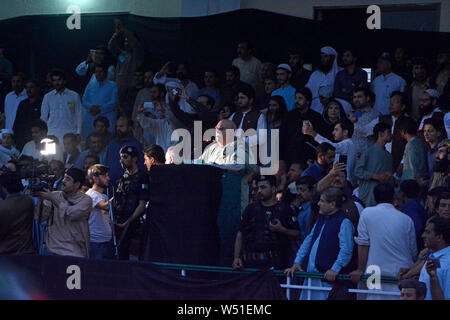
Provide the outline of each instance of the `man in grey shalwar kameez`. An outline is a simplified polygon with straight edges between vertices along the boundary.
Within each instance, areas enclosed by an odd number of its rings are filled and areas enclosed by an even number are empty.
[[[355,177],[360,180],[359,189],[359,198],[363,201],[366,206],[372,206],[376,205],[373,193],[375,186],[379,183],[385,183],[391,180],[392,174],[392,156],[385,148],[386,144],[391,141],[392,135],[390,125],[383,123],[379,123],[373,128],[374,135],[377,139],[375,144],[373,145],[363,153],[355,168]]]

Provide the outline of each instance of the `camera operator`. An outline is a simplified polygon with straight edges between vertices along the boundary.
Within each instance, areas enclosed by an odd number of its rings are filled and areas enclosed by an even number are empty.
[[[90,238],[88,221],[92,207],[92,198],[79,191],[85,179],[83,171],[75,168],[69,168],[62,181],[62,191],[52,191],[46,190],[39,193],[38,211],[39,215],[39,221],[45,221],[47,230],[45,236],[46,247],[44,251],[44,255],[56,255],[89,258],[90,248]]]
[[[23,187],[19,175],[13,172],[9,172],[0,175],[0,184],[5,195],[6,193],[6,199],[0,202],[0,254],[33,254],[35,251],[32,240],[32,232],[34,209],[34,201],[28,196],[22,194]]]
[[[139,225],[139,217],[144,213],[146,203],[148,200],[148,178],[147,174],[139,169],[138,165],[139,153],[136,147],[130,146],[124,146],[120,151],[120,162],[125,172],[123,176],[119,178],[118,185],[115,194],[115,212],[117,224],[119,244],[118,250],[119,260],[129,260],[130,256],[130,249],[131,241]]]

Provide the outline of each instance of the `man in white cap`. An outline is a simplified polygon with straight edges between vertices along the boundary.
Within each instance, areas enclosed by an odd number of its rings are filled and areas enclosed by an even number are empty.
[[[312,73],[306,87],[310,89],[313,96],[313,100],[311,106],[312,109],[314,109],[320,104],[318,92],[319,88],[323,86],[334,86],[335,76],[342,68],[339,68],[337,64],[338,53],[331,47],[326,46],[320,49],[321,57],[321,62],[317,70]]]
[[[433,89],[428,89],[424,91],[420,100],[419,110],[421,117],[421,122],[419,126],[418,131],[423,130],[423,125],[425,120],[432,117],[436,112],[440,112],[445,113],[437,107],[437,102],[440,96],[439,92],[437,90]]]
[[[292,73],[291,67],[287,64],[279,64],[276,70],[276,75],[279,87],[278,89],[272,92],[272,96],[278,95],[284,98],[288,112],[289,111],[293,110],[295,107],[295,92],[296,92],[295,88],[290,85],[290,80]]]
[[[345,100],[335,97],[333,92],[334,90],[332,86],[324,86],[320,87],[318,92],[319,98],[320,103],[313,108],[312,109],[317,112],[321,114],[322,114],[327,105],[328,105],[329,101],[333,99],[341,103],[341,104],[344,109],[346,115],[348,116],[352,108],[351,104]]]
[[[162,67],[160,71],[155,74],[153,81],[156,84],[163,84],[167,86],[169,83],[173,87],[173,83],[177,83],[182,86],[175,86],[178,88],[184,87],[189,97],[194,98],[196,94],[199,89],[197,85],[192,81],[191,82],[192,73],[189,66],[185,63],[179,63],[175,75],[177,77],[168,77],[169,69],[171,62],[169,61]],[[183,111],[190,113],[195,113],[195,110],[188,104],[181,100],[180,106]],[[168,96],[166,96],[166,101],[168,104]]]
[[[372,84],[371,90],[375,93],[375,104],[374,109],[378,110],[381,114],[385,115],[389,115],[389,110],[390,100],[391,94],[395,91],[399,91],[404,92],[406,85],[406,81],[402,78],[396,74],[392,72],[393,59],[389,53],[385,52],[378,58],[377,68],[380,75],[375,78]]]
[[[20,153],[17,149],[13,147],[13,131],[9,129],[4,129],[2,130],[1,131],[1,135],[0,156],[0,165],[4,165],[9,161],[13,159],[17,159],[18,158]]]

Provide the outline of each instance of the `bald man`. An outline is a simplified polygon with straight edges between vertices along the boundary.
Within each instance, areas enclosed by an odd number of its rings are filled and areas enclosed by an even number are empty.
[[[249,190],[248,186],[247,177],[252,174],[258,172],[258,167],[256,164],[256,159],[245,140],[241,139],[236,139],[235,134],[236,126],[234,122],[226,119],[220,121],[216,126],[216,141],[207,146],[200,158],[204,163],[220,165],[221,168],[238,172],[243,176],[241,183],[241,211],[248,205],[248,194]]]
[[[175,146],[172,146],[167,149],[166,154],[165,156],[166,160],[165,164],[181,164],[182,162],[181,155],[176,156],[176,150]]]

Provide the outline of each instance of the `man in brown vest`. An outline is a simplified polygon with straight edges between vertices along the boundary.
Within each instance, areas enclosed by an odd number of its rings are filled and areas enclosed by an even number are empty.
[[[249,136],[245,138],[246,143],[254,150],[254,154],[256,157],[256,147],[266,143],[267,137],[267,131],[261,133],[261,129],[267,129],[267,124],[266,117],[260,112],[254,109],[253,105],[255,98],[255,90],[249,85],[242,85],[238,91],[238,104],[239,110],[231,115],[230,118],[235,124],[237,129],[236,134],[237,138],[243,136],[246,131],[250,129],[256,130],[256,134]]]

